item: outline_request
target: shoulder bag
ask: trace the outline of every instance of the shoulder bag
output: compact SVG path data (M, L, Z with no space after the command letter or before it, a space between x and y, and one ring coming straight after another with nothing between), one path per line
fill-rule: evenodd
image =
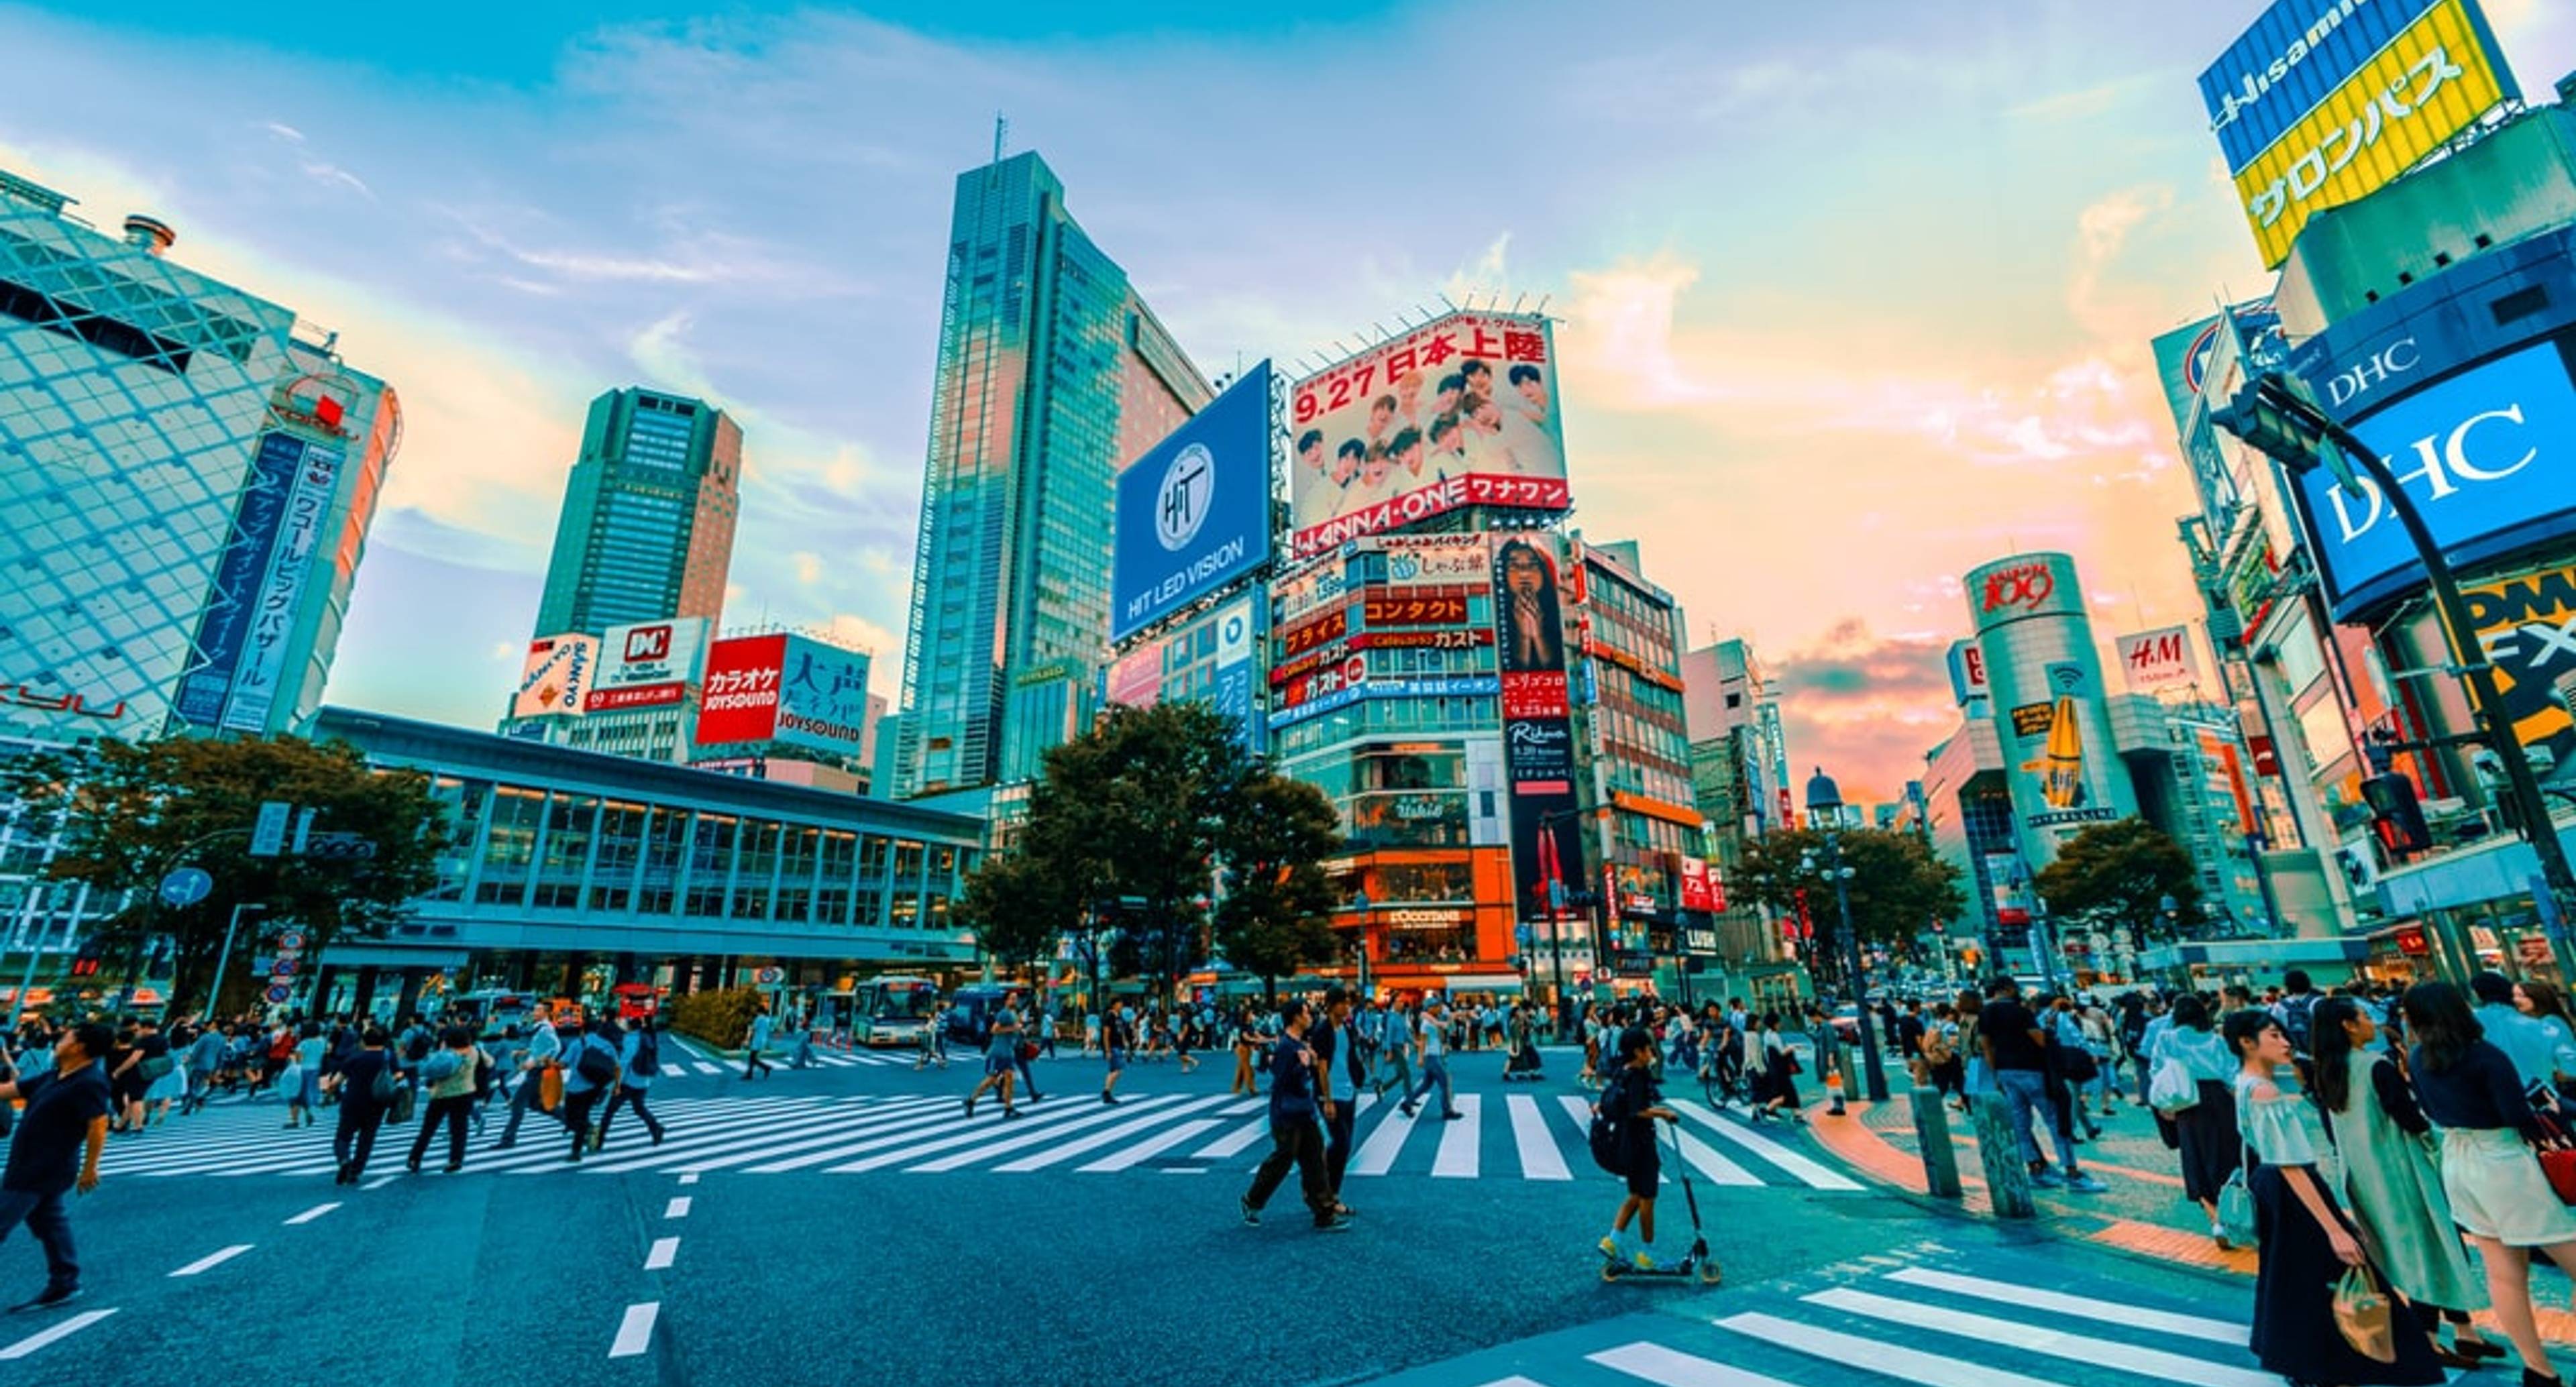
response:
M413 1115L416 1098L415 1092L410 1085L397 1082L395 1093L387 1114L387 1121L398 1124L409 1122Z
M2336 1285L2333 1301L2333 1314L2338 1331L2354 1352L2379 1363L2393 1363L2397 1358L2391 1302L2366 1263L2348 1268Z
M370 1085L371 1096L378 1105L389 1107L396 1101L396 1096L403 1088L396 1076L390 1054L380 1051L378 1071Z
M2255 1207L2249 1184L2250 1160L2250 1142L2240 1142L2240 1166L2230 1176L2216 1202L2217 1220L2221 1236L2232 1246L2246 1248L2258 1246L2258 1232Z
M2576 1141L2572 1141L2566 1129L2556 1118L2545 1112L2535 1112L2543 1137L2536 1152L2541 1169L2553 1191L2564 1204L2576 1205Z
M2197 1106L2199 1099L2198 1084L2186 1065L2177 1057L2170 1055L2156 1065L2149 1085L2148 1100L2152 1108L2168 1117L2176 1116Z

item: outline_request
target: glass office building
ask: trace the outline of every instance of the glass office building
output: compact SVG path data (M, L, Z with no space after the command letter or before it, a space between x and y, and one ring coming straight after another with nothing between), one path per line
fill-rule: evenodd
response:
M1212 398L1213 390L1130 286L1125 271L1097 248L1065 209L1062 183L1033 151L960 174L956 189L911 603L893 793L910 797L1032 776L1044 752L1086 725L1107 649L1111 487L1116 472Z
M137 214L112 236L70 212L71 198L0 172L0 508L10 519L0 530L0 688L0 733L53 744L92 736L140 740L191 727L263 733L304 729L316 714L382 483L400 435L398 403L385 383L346 367L329 342L297 338L294 311L183 267L166 256L177 236L165 224Z
M591 402L579 457L571 471L533 636L603 633L610 625L701 616L713 625L720 620L739 506L742 431L724 412L700 401L639 388L611 390Z

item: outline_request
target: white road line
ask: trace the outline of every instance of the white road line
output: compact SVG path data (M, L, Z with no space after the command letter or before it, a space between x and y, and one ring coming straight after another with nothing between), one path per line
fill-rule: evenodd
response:
M0 1349L0 1360L15 1360L31 1354L116 1313L116 1309L111 1307L81 1313Z
M1836 1288L1802 1297L1809 1303L1894 1324L1970 1338L1984 1344L2006 1346L2045 1356L2104 1366L2134 1374L2213 1387L2278 1387L2278 1376L2176 1353L2066 1332L2044 1326L1917 1303L1849 1288Z
M1479 1133L1482 1095L1474 1093L1456 1094L1457 1111L1462 1115L1456 1122L1443 1122L1442 1137L1436 1152L1432 1175L1441 1178L1476 1178L1480 1168Z
M1587 1355L1587 1360L1664 1387L1792 1387L1780 1380L1674 1350L1649 1342L1641 1341Z
M1418 1118L1398 1106L1383 1117L1355 1152L1345 1174L1351 1175L1376 1176L1388 1173Z
M828 1173L854 1173L909 1161L939 1150L952 1153L911 1170L948 1170L997 1155L1050 1141L1068 1132L1089 1129L1130 1117L1141 1109L1164 1107L1180 1098L1175 1093L1129 1102L1124 1108L1105 1106L1076 1119L1064 1120L1051 1113L1048 1120L1004 1129L1003 1136L984 1129L918 1143L829 1168Z
M1222 1124L1219 1119L1209 1118L1185 1122L1144 1142L1077 1168L1078 1173L1103 1173L1127 1169L1182 1142L1193 1138Z
M673 1263L680 1240L677 1236L655 1239L642 1266L645 1271L668 1269Z
M1928 1387L2064 1387L2053 1381L1942 1356L1899 1345L1820 1328L1761 1313L1743 1313L1715 1321L1718 1327L1821 1358L1857 1373L1873 1372Z
M1859 1183L1805 1156L1687 1100L1667 1099L1667 1105L1704 1125L1722 1137L1741 1146L1796 1177L1811 1188L1822 1190L1857 1191L1863 1188Z
M860 1138L893 1139L888 1134L909 1134L944 1125L964 1124L945 1097L925 1102L904 1101L856 1110L856 1118L821 1130L806 1129L735 1139L731 1147L698 1148L672 1164L691 1172L746 1166L755 1173L775 1173L829 1161L854 1150L874 1149ZM760 1165L748 1164L771 1157L786 1157Z
M1480 1387L1547 1387L1542 1382L1516 1374L1480 1385Z
M170 1277L194 1277L252 1249L252 1244L239 1244L229 1246L169 1273Z
M627 1306L608 1355L612 1358L642 1355L648 1347L659 1310L659 1301Z
M396 1181L399 1177L390 1175L380 1177L365 1184L362 1188L368 1190L378 1190Z
M1923 1268L1910 1268L1889 1274L1889 1281L2093 1320L2242 1348L2250 1344L2250 1331L2245 1324L2178 1313L2150 1310L2130 1305Z
M693 1203L693 1198L689 1196L677 1196L669 1200L664 1216L667 1220L685 1218L691 1210Z
M1523 1095L1507 1095L1506 1105L1523 1176L1535 1180L1572 1180L1572 1175L1561 1153L1548 1133L1544 1112L1534 1097Z
M1219 1160L1233 1157L1267 1136L1268 1123L1265 1115L1245 1124L1226 1136L1191 1154L1191 1159ZM1252 1098L1222 1110L1222 1115L1232 1116L1267 1109L1267 1098Z
M693 1185L699 1182L700 1176L699 1172L689 1171L678 1176L678 1183L684 1186Z
M817 1103L809 1098L777 1098L744 1103L695 1115L698 1120L712 1120L713 1125L702 1126L693 1120L687 1130L658 1146L631 1153L604 1153L584 1164L604 1174L643 1168L659 1163L679 1163L687 1153L742 1141L773 1119L829 1118L834 1105ZM572 1163L565 1160L569 1137L561 1123L550 1118L532 1142L523 1142L506 1152L493 1152L481 1160L470 1160L469 1168L485 1172L551 1168ZM666 1126L682 1121L682 1113L668 1116Z
M1676 1124L1674 1135L1684 1159L1711 1182L1720 1185L1758 1187L1764 1183L1758 1176L1724 1156L1685 1129Z
M285 1226L295 1226L311 1222L341 1207L340 1202L330 1202L316 1206L284 1220Z
M1220 1098L1208 1097L1175 1106L1168 1106L1053 1148L995 1167L996 1173L1020 1173L1036 1170L1145 1132L1183 1114L1225 1101ZM980 1158L981 1153L970 1151L912 1168L919 1171L952 1169Z

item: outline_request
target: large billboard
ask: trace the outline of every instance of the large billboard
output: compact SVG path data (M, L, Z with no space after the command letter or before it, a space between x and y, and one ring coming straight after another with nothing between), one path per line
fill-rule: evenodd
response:
M279 692L304 672L288 668L289 640L297 623L304 589L317 561L325 554L332 500L346 456L342 450L306 443L277 526L276 541L258 589L221 723L224 729L257 733L267 730Z
M602 637L600 670L583 707L587 713L682 703L689 685L697 683L706 643L707 621L703 618L679 618L609 627Z
M2474 0L2278 0L2199 78L2204 100L2267 269L2281 265L2301 227L2319 211L2360 198L2393 180L2517 90Z
M1549 323L1543 316L1461 311L1439 318L1299 382L1292 393L1291 552L1302 555L1471 505L1558 511L1569 505L1556 373Z
M1555 535L1531 531L1496 543L1491 577L1500 684L1504 763L1518 915L1523 919L1551 919L1564 890L1579 889L1583 879L1560 577L1564 561Z
M2395 399L2351 423L2352 432L2381 451L2451 564L2465 570L2576 526L2576 397L2565 342L2544 340ZM2341 621L2420 589L2425 580L2414 550L2378 488L2365 478L2359 495L2341 490L2328 468L2315 468L2298 479L2299 499L2334 620Z
M528 647L510 716L518 718L582 713L597 665L597 640L587 634L572 633L535 639Z
M2154 694L2183 689L2197 689L2203 681L2196 647L2188 625L2177 625L2114 637L2114 645L2125 688L2134 694Z
M783 632L763 635L718 639L709 647L700 713L694 740L699 746L770 740L777 727L780 685L783 681L787 637Z
M790 632L717 639L709 648L695 741L701 747L732 743L763 742L800 747L837 756L856 757L864 740L870 656Z
M2061 553L2015 555L1972 570L1965 578L1966 595L1989 682L1992 716L2004 756L2023 859L2036 868L2052 861L2061 842L2088 824L2115 820L2135 813L2133 794L2113 738L2100 665L2073 562Z
M1267 561L1271 551L1270 363L1264 361L1120 474L1116 486L1111 639L1120 640Z
M2576 727L2566 706L2552 696L2555 683L2576 674L2576 564L2463 588L2471 625L2485 657L2494 667L2506 719L2524 745L2549 747L2562 767L2576 756Z
M1259 716L1255 656L1262 638L1259 627L1260 593L1248 590L1200 616L1131 646L1108 668L1104 683L1107 702L1141 708L1167 700L1202 700L1237 724L1238 738L1256 754L1263 745L1263 724Z

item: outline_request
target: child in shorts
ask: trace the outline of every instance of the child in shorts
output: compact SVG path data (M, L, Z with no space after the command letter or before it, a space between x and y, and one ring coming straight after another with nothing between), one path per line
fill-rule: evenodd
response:
M1657 1120L1677 1121L1677 1113L1663 1106L1652 1072L1659 1048L1650 1030L1634 1025L1617 1035L1618 1065L1601 1109L1620 1128L1622 1165L1627 1194L1619 1208L1611 1232L1598 1243L1605 1256L1630 1262L1640 1270L1657 1269L1649 1247L1655 1237L1655 1205L1660 1177L1660 1155L1653 1124ZM1641 1236L1631 1243L1627 1234L1633 1220Z

